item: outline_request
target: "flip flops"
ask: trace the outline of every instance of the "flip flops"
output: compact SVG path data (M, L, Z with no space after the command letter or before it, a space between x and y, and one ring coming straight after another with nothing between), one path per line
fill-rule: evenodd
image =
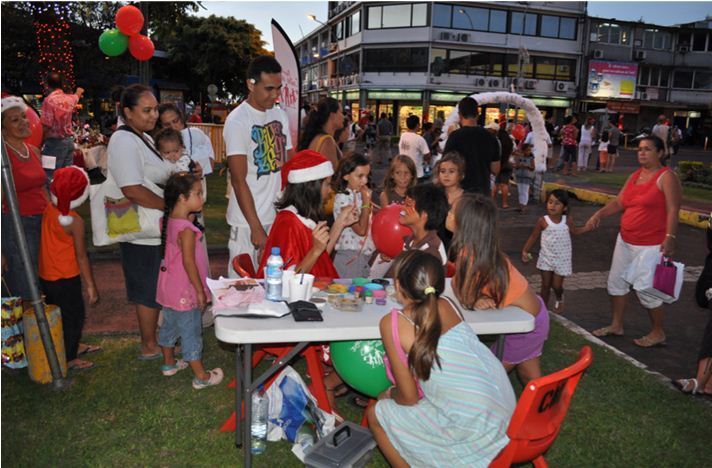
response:
M67 366L69 370L78 371L83 371L91 369L95 367L95 363L89 361L85 361L80 359L75 359L70 361Z
M623 336L623 333L617 333L613 331L612 327L608 326L594 330L592 333L595 336L601 338L601 337L614 336L618 337L619 336Z
M159 351L153 354L139 354L138 359L140 361L151 361L161 359L163 355L161 351Z
M77 352L77 356L86 355L86 354L90 354L102 351L103 349L102 347L97 345L83 344L86 347L82 350Z

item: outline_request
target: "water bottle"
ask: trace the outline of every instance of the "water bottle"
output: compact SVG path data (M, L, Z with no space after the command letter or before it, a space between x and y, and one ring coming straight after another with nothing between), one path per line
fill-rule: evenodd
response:
M304 422L300 427L297 432L295 438L295 443L300 445L303 453L306 454L311 450L315 442L315 434L313 430L309 426L307 422Z
M265 270L266 288L266 299L273 301L282 301L282 279L283 261L280 255L280 247L272 247L271 254L267 261Z
M269 402L268 397L264 389L263 385L260 385L257 391L252 394L252 413L251 436L251 454L260 454L264 452L266 447L267 426Z

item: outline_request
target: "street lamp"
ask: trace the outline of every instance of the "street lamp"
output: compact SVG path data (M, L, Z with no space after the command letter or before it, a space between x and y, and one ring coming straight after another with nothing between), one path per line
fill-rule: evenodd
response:
M472 19L467 11L463 9L459 9L457 13L462 14L466 16L470 24L470 29L474 30L474 27Z
M338 102L339 90L340 87L339 82L339 77L340 73L339 68L339 57L340 51L338 38L334 38L336 46L336 85L335 90L337 97ZM328 28L328 24L321 21L313 14L306 14L307 18L312 21L316 22L322 25L327 27L327 33L331 34ZM342 109L345 104L345 92L342 101Z

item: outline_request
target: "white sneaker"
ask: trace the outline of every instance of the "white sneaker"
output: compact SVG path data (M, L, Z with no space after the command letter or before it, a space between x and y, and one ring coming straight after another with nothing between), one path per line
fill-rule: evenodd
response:
M161 371L164 376L172 376L176 374L176 373L189 367L188 363L182 359L178 359L174 365L169 365L165 364L161 366Z
M194 389L198 390L217 385L222 381L224 376L222 369L216 368L208 371L209 376L209 380L202 380L195 378L193 380L192 385Z

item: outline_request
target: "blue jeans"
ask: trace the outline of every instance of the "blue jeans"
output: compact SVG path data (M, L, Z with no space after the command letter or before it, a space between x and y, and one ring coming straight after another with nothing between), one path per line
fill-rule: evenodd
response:
M10 214L3 213L1 218L2 254L5 258L8 268L7 272L3 272L3 278L7 284L3 286L3 297L7 294L30 299L30 285L27 281L18 242L12 222L12 218ZM31 276L38 289L38 257L40 245L42 214L32 216L21 216L21 221L30 257Z
M48 138L44 143L42 150L42 155L56 156L56 162L55 169L45 169L46 172L49 179L52 177L54 170L72 165L73 161L74 145L72 137L62 138Z
M197 309L186 311L178 311L165 307L162 309L163 317L163 321L159 331L158 342L159 346L164 347L174 347L179 337L181 338L182 352L183 359L186 361L193 361L200 360L202 356L203 343L202 338L202 328L201 311Z

